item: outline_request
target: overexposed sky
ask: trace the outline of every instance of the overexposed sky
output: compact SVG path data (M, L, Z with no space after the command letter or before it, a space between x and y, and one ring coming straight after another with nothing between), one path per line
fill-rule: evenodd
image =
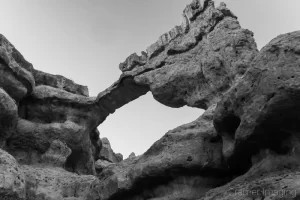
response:
M192 0L0 0L1 9L0 16L0 33L6 36L35 68L49 73L60 74L69 78L80 84L88 85L91 96L95 96L116 81L121 73L118 68L119 63L124 61L131 53L144 51L147 47L156 41L160 35L168 31L176 25L181 25L181 14L184 7ZM114 151L122 153L125 158L132 152L142 154L157 140L164 135L167 131L180 125L192 121L201 115L203 111L198 109L185 107L177 109L166 107L155 101L150 93L126 105L108 117L104 123L99 126L101 137L107 137L110 141ZM258 47L261 48L277 35L300 29L300 0L223 0L227 5L238 17L242 27L253 31ZM216 5L219 5L220 0L216 0Z

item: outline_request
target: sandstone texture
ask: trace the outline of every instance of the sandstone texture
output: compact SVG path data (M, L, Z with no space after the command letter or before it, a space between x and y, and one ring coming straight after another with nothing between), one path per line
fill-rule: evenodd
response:
M182 11L182 23L161 36L140 55L134 53L118 66L122 73L117 81L95 97L89 97L88 88L62 76L50 74L36 70L4 36L0 34L0 199L8 198L18 200L199 200L268 200L291 199L296 200L300 198L300 126L300 103L300 31L280 35L268 43L262 50L258 51L252 32L241 27L235 15L227 8L225 3L215 6L213 0L194 0ZM167 132L142 155L137 156L133 153L124 161L122 154L115 154L107 138L100 138L101 123L118 109L148 92L151 92L155 100L167 106L175 108L186 106L204 109L204 113L192 122L181 125Z

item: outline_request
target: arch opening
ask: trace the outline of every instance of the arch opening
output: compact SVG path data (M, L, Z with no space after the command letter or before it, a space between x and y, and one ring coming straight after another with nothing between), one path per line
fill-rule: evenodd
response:
M148 93L140 97L133 102L135 103L130 103L120 109L115 113L109 116L98 128L101 138L105 137L109 139L112 148L114 152L123 154L123 158L126 159L133 152L137 155L141 155L149 149L153 143L160 139L167 132L183 124L191 122L198 118L205 110L185 106L181 108L175 108L168 107L154 100L151 93Z

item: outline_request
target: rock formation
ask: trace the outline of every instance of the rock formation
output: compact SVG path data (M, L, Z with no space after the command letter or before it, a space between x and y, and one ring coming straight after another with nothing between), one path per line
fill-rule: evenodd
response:
M129 155L128 159L132 159L136 157L135 153L133 152Z
M201 6L193 1L189 8L194 8L197 4L200 11L194 12L195 17L189 17L189 25L188 32L182 32L181 35L167 42L161 42L161 36L158 42L147 49L148 57L147 63L143 66L137 66L130 71L125 71L123 76L136 74L133 80L139 84L148 86L156 100L170 107L181 107L186 105L207 110L203 115L193 122L179 127L166 133L163 137L151 146L149 150L142 155L133 159L127 159L120 163L104 169L99 176L100 182L100 199L148 199L152 198L163 199L193 199L200 198L209 190L232 180L236 175L228 166L222 156L222 141L213 124L213 117L216 104L235 82L240 79L245 72L250 66L258 51L251 31L241 28L235 16L222 4L216 9L212 1L205 1ZM158 50L158 44L164 47ZM109 190L106 185L110 185Z
M183 20L181 25L164 34L141 55L131 54L119 67L122 73L118 81L95 97L89 97L87 87L79 85L64 77L45 73L34 69L4 36L0 37L0 197L20 200L38 200L42 199L61 200L172 200L193 199L212 200L218 199L229 200L260 199L299 199L300 195L299 185L300 147L298 111L300 77L300 31L277 36L259 52L251 31L241 28L236 16L222 3L216 8L212 0L194 0L182 11ZM204 113L192 122L179 126L168 132L151 146L144 154L123 160L122 156L113 152L107 138L101 140L97 128L105 119L117 109L145 94L150 91L153 95L154 99L167 106L175 108L186 106L205 109Z
M101 139L102 143L102 147L101 150L99 154L100 159L108 161L112 163L117 163L122 161L123 159L123 155L119 153L118 154L114 153L114 152L111 147L109 140L107 138L103 138Z
M34 69L5 37L0 34L0 106L1 110L0 119L0 141L1 155L1 173L0 196L15 199L61 199L69 197L87 197L92 194L90 186L99 180L91 174L96 174L94 163L95 155L98 155L101 147L101 142L99 138L99 133L96 129L103 116L98 115L100 108L94 104L95 98L89 97L87 87L79 85L68 79L58 75L51 75ZM96 199L98 195L94 195L92 199ZM79 174L90 174L88 175L77 175Z

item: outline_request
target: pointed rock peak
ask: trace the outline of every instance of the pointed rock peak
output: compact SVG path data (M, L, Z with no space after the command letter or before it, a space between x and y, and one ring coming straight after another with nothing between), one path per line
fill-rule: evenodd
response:
M110 140L109 142L108 138L104 137L105 138L101 138L102 144L104 145L105 144L110 146Z
M219 6L226 7L227 7L226 3L222 2L221 1Z
M136 156L134 152L132 152L129 156L128 158L131 159L131 158L135 158Z

